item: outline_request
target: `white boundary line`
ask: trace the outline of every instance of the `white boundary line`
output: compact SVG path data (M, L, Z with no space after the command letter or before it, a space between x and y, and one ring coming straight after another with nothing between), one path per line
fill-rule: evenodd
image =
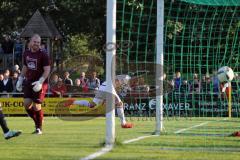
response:
M144 136L138 137L133 139L127 140L124 141L123 144L127 144L130 143L141 140L146 138L158 136L160 135L147 135L149 136Z
M91 160L96 158L111 151L113 149L113 145L108 145L104 147L100 150L94 153L89 155L89 156L79 159L81 160Z
M81 160L91 160L96 158L111 151L113 149L113 145L109 145L107 146L106 146L100 150L94 153L89 155L89 156L79 159ZM160 135L150 135L146 136L142 136L132 139L123 141L123 144L126 144L134 142L147 138L159 136ZM191 130L189 129L196 128L207 124L210 122L205 122L203 123L189 127L189 128L180 129L180 130L173 132L176 134L181 133L187 130Z
M113 149L113 145L108 145L110 146L106 146L100 150L94 153L89 155L89 156L79 159L81 160L91 160L96 158L111 151ZM128 140L124 141L123 144L126 144L141 140L146 138L158 136L160 135L150 135L148 136L143 136Z
M180 130L173 132L176 134L181 133L187 130L191 130L189 129L196 128L207 124L210 122L205 122L203 123L189 127L189 128L180 129Z
M190 129L195 128L208 124L210 121L202 123L201 124L195 125L191 127L182 129L179 130L174 132L176 134L181 133L185 131ZM226 120L229 118L225 118L222 120ZM217 121L219 121L218 119Z

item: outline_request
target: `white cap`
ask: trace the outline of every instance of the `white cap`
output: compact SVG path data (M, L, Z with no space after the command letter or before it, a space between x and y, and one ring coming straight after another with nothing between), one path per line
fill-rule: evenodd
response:
M17 71L19 69L19 65L15 64L17 65L14 65L14 67Z
M129 80L132 78L128 75L123 75L125 74L121 75L117 75L116 78L116 79L123 80L121 79Z
M124 83L128 83L128 81L132 78L128 75L121 74L123 75L117 75L116 78L117 79L122 82Z

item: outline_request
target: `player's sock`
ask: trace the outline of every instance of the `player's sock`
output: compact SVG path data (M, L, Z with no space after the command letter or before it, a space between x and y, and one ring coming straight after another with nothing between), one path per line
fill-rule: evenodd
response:
M118 117L119 117L122 125L126 124L126 122L124 112L123 107L118 107L117 110Z
M78 105L89 107L91 107L91 103L90 105L89 101L85 100L77 100L73 102L73 104Z
M33 119L35 126L37 125L36 114L32 106L30 109L26 109L26 111L31 118Z
M35 112L33 108L29 108L31 109L26 109L26 111L30 117L34 120L36 119Z
M0 111L0 124L2 129L4 133L8 133L9 129L7 125L6 121L4 117L4 113L3 115L2 111Z
M41 109L42 110L35 111L36 117L36 127L38 130L38 127L41 131L42 130L42 126L43 116L43 110Z

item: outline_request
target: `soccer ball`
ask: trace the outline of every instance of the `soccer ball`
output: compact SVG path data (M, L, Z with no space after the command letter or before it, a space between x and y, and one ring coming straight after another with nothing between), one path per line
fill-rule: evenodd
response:
M226 66L219 68L217 74L217 76L220 82L230 82L232 81L234 77L234 73L232 69L230 67Z

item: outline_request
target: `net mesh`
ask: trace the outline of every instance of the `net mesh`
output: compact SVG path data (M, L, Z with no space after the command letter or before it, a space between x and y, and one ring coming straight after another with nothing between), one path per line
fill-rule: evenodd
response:
M190 3L203 5L207 5L220 6L240 6L240 1L238 0L180 0L188 3Z
M239 45L240 9L238 0L221 0L217 1L203 0L175 0L173 1L165 1L164 32L164 71L167 77L164 83L164 87L175 84L171 92L164 93L164 115L167 116L228 116L229 96L220 92L221 88L216 76L216 71L222 66L228 66L232 68L237 75L232 82L232 94L231 103L233 116L239 117L239 98L238 94L239 86L238 82L239 60ZM136 77L136 81L130 84L132 88L129 96L125 98L126 113L133 115L152 115L155 113L154 106L155 105L153 88L155 81L155 68L156 48L155 44L156 34L156 0L118 0L117 3L117 66L117 73L130 75ZM181 79L176 79L176 72L181 73Z

